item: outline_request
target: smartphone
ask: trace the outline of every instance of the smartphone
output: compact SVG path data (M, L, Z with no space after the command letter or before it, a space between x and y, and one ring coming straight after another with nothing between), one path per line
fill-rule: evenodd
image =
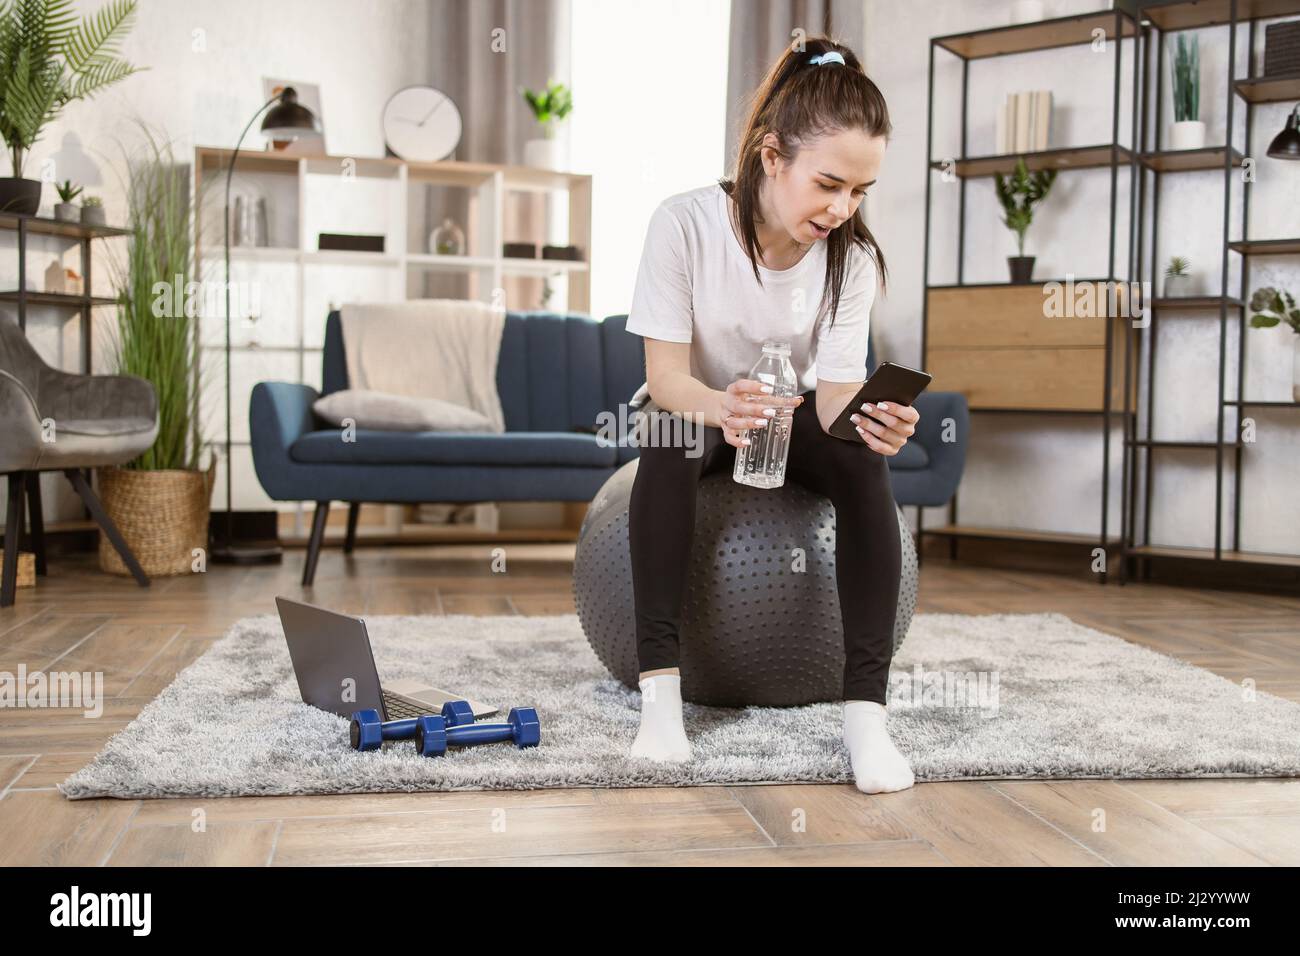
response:
M930 384L932 376L925 372L891 362L882 362L828 430L831 435L849 441L861 443L863 439L851 417L854 413L871 419L879 424L884 424L861 409L862 404L869 402L874 404L881 401L903 405L912 405L917 396Z

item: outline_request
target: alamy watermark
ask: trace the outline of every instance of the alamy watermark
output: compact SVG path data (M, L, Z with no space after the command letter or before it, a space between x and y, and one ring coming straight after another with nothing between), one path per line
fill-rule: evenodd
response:
M0 708L81 708L85 718L98 718L103 712L104 672L28 671L25 663L19 663L17 675L7 671L0 671Z

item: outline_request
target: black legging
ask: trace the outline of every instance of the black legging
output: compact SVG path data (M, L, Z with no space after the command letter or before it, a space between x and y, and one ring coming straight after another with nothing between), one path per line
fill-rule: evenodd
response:
M844 700L869 700L885 704L901 569L900 534L886 457L863 443L850 443L823 432L816 413L816 391L809 391L794 412L786 478L833 501L836 517L836 574L845 643ZM670 444L669 412L647 416L660 429L655 442L648 427L639 450L640 459L629 505L629 530L640 672L679 666L679 620L694 531L698 480L705 474L734 468L736 448L724 441L722 429L693 423L688 416L671 415L679 440Z

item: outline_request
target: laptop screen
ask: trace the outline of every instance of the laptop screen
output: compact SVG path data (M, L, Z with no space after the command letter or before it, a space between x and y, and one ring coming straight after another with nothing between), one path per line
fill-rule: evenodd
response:
M277 596L276 601L294 670L303 701L349 719L356 710L371 708L377 710L384 719L388 718L368 636L363 620Z

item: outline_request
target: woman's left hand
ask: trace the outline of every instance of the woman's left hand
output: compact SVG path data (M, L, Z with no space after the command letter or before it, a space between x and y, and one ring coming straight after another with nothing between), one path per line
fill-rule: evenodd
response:
M913 406L882 402L875 405L868 403L864 404L859 412L851 416L857 427L858 432L869 447L881 454L891 456L896 455L903 445L915 431L914 425L919 419L919 413ZM860 412L868 413L884 425L879 424Z

